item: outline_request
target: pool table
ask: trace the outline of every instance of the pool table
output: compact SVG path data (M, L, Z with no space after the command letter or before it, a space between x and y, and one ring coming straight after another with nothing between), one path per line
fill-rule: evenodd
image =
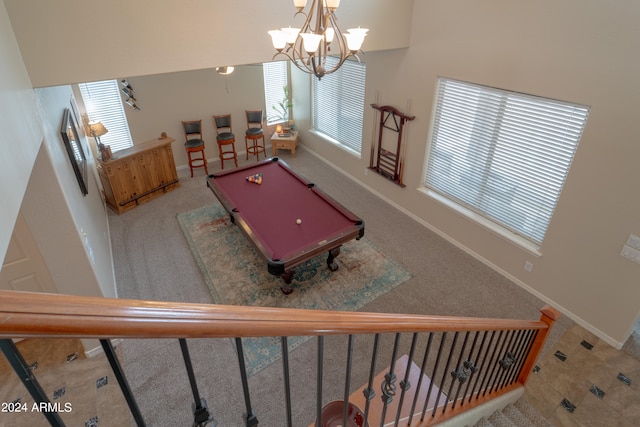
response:
M286 294L292 292L291 282L296 266L324 252L328 252L327 265L332 272L339 268L334 259L339 255L341 245L353 239L359 240L364 234L364 221L295 172L283 161L276 157L263 161L207 176L207 185L229 214L232 223L236 224L264 259L269 273L280 277L285 281L281 289ZM252 182L251 178L260 175L261 183Z

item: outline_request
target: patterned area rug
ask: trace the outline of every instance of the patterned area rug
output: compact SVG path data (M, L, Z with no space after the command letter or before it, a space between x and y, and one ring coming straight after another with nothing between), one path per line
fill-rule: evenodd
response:
M283 280L268 273L265 262L256 252L238 227L231 223L228 214L218 202L189 212L178 214L177 218L215 303L229 305L260 306L331 310L354 311L409 279L412 274L382 253L365 238L358 241L353 240L343 245L340 254L336 259L340 268L333 273L326 267L326 254L318 256L298 266L292 281L293 293L285 295L279 290ZM243 340L248 375L253 375L280 358L280 338L250 338ZM289 338L290 352L307 340L302 337Z

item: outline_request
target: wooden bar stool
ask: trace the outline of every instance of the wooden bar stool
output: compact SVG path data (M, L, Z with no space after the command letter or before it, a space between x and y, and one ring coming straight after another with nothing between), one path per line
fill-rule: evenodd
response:
M266 153L264 132L262 124L263 122L263 114L262 110L246 110L247 129L245 133L246 156L246 160L248 160L249 154L256 155L256 160L259 160L259 154L263 153L266 159ZM262 141L262 145L259 145L260 138ZM253 144L249 145L249 140L251 140Z
M217 133L216 137L219 150L219 155L221 163L221 169L224 169L224 160L233 160L236 167L238 166L236 149L235 148L235 136L232 131L231 120L231 114L225 115L214 115L213 118Z
M193 169L203 167L208 176L207 161L205 151L205 144L202 138L201 123L202 120L196 120L194 121L182 121L183 128L185 136L185 149L187 153L191 176L193 178ZM195 153L200 153L200 157L191 157Z

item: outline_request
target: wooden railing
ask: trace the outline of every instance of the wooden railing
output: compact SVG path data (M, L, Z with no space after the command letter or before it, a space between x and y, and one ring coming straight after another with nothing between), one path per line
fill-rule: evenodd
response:
M110 353L110 338L180 338L188 370L190 366L185 338L237 338L243 386L247 403L246 425L257 425L257 418L252 414L242 351L242 337L280 337L286 350L286 336L318 336L318 372L322 370L321 350L322 338L327 335L350 335L368 334L383 334L396 334L396 344L401 334L413 334L412 348L404 367L399 367L399 372L408 373L413 362L415 342L419 334L429 334L429 344L424 352L419 378L430 372L434 382L442 376L442 381L434 386L440 389L432 415L425 419L424 410L419 426L424 426L445 420L499 395L525 384L558 312L550 307L544 307L539 321L471 318L401 314L349 312L216 305L99 298L22 292L0 291L0 336L6 343L11 338L45 337L50 338L101 338L105 352ZM395 349L390 371L382 387L393 387L394 393L382 398L385 412L395 393L394 363L398 356ZM426 372L431 344L434 334L440 334L437 339L440 344L432 371ZM372 394L377 348L373 348L370 381L364 392ZM287 354L283 354L288 413L291 403L288 394ZM198 411L199 397L194 379L191 383ZM144 425L138 410L132 407L138 425ZM321 417L322 399L318 395L317 418ZM370 397L366 396L365 420L368 416ZM401 385L402 393L400 400L404 400L407 384ZM124 377L123 393L131 393ZM445 346L447 334L454 337L450 345ZM344 400L348 402L350 390L347 386ZM439 401L441 393L444 397L444 405ZM471 384L475 374L475 386Z

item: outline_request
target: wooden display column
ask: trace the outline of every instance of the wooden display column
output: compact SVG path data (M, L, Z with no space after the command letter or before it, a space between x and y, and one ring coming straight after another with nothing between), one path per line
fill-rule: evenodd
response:
M392 106L379 106L376 104L370 104L373 108L380 112L380 118L377 130L378 136L377 146L372 141L370 164L369 168L384 177L403 187L406 186L402 183L404 163L404 147L402 146L403 128L406 121L414 120L416 116L409 116L402 113ZM385 129L393 131L397 134L397 139L383 147L383 132Z
M178 187L179 183L171 146L175 139L167 137L164 133L160 138L144 142L127 149L117 152L113 158L104 162L99 162L97 167L102 184L106 202L113 210L120 214Z

